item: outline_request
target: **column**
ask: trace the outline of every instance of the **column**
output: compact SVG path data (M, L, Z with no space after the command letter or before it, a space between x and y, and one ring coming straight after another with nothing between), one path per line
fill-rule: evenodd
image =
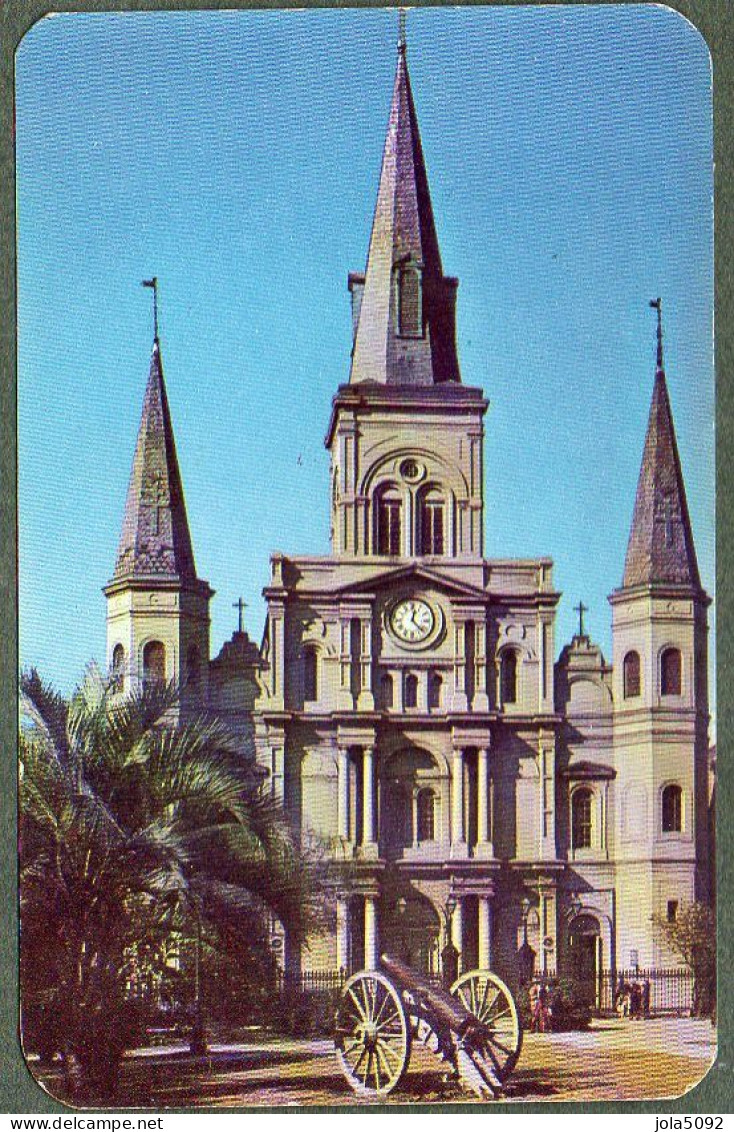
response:
M490 896L480 895L478 899L478 967L484 969L491 970L492 966L492 908Z
M372 845L375 841L374 810L374 752L372 747L365 747L363 753L363 806L362 845Z
M451 708L456 711L466 711L468 706L467 702L466 679L466 623L455 619L454 630L454 688L452 694Z
M487 692L487 636L486 615L484 610L479 610L475 615L475 653L474 690L473 710L485 712L489 710L489 700Z
M455 909L451 918L451 942L459 954L459 973L463 968L463 899L457 896Z
M477 754L477 836L479 853L486 853L489 841L489 818L488 753L487 748L479 748Z
M374 896L368 894L364 899L364 931L365 953L365 969L374 969L377 965L378 959L376 909L376 901Z
M271 789L272 797L282 803L284 799L285 750L284 745L276 740L271 747Z
M337 836L345 841L349 840L349 765L348 750L344 747L339 747L337 754Z
M339 895L336 902L336 968L347 970L349 965L349 907L347 899Z
M350 622L348 614L340 613L340 645L339 668L340 675L337 699L337 707L342 710L352 710L354 705L351 689L351 653Z
M542 746L539 753L540 827L540 856L542 860L556 860L555 814L555 750L551 747Z
M360 628L360 654L359 658L360 672L360 690L358 698L358 709L372 711L375 705L372 684L372 626L370 616L360 616L359 622Z
M282 607L271 605L271 614L270 660L271 668L271 683L272 699L275 706L283 706L285 697L284 680L285 667L284 662L284 619Z
M451 840L453 846L466 846L464 823L464 753L462 748L456 748L453 753L452 768L452 821Z

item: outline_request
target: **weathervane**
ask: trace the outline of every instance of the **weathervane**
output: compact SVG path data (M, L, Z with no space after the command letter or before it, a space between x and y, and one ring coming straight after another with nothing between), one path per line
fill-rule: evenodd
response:
M142 285L153 289L153 302L154 324L154 339L157 343L159 337L158 332L158 282L157 277L153 276L152 279L142 281Z
M663 344L662 321L662 300L659 296L658 298L651 300L649 304L651 308L656 309L657 313L657 370L663 371Z

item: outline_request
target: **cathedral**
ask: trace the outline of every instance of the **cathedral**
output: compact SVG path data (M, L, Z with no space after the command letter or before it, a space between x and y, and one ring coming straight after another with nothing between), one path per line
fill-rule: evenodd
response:
M417 968L439 974L450 941L464 970L485 965L514 980L520 967L594 977L604 969L673 963L655 920L673 919L688 902L708 898L708 778L707 595L701 587L665 376L660 300L652 400L621 583L610 595L613 647L610 663L585 631L581 604L578 633L558 651L554 624L559 598L551 558L486 559L483 547L484 390L462 381L454 329L458 280L444 273L402 35L365 272L348 274L354 346L347 380L335 391L325 441L329 454L330 553L320 557L272 556L265 592L268 613L260 647L240 628L213 659L209 647L210 585L197 575L156 332L114 574L107 585L107 663L120 693L148 678L180 682L182 716L209 706L227 722L304 839L328 857L333 878L328 931L296 948L274 921L271 942L287 971L372 968L383 950L400 952Z

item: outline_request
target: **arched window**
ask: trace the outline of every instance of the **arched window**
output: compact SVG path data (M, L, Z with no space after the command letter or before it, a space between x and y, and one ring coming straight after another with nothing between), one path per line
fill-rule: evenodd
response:
M394 705L394 686L392 676L388 673L383 673L380 682L381 704L384 709L391 709Z
M502 653L500 664L500 694L502 704L513 704L517 702L517 653L511 649Z
M402 525L401 521L402 501L398 488L389 486L380 491L377 497L377 528L376 532L377 554L397 556L401 554L401 537Z
M412 673L408 673L405 677L404 682L404 707L407 709L416 708L418 699L418 679L416 675Z
M398 332L400 336L415 337L421 337L423 333L422 314L422 290L420 269L413 265L407 265L398 272Z
M667 648L662 652L660 661L661 673L661 695L681 695L681 652L675 648Z
M193 690L197 691L200 685L201 667L200 655L198 647L193 643L189 649L187 655L187 672L186 681L188 686Z
M583 788L575 791L572 797L572 847L575 849L590 848L592 844L592 815L593 795L591 790Z
M671 784L664 788L662 794L662 832L667 833L682 831L682 791L679 785Z
M313 646L309 646L304 649L303 657L304 671L304 702L314 702L318 700L318 656L317 651Z
M417 826L416 839L418 843L435 840L435 797L433 792L429 787L419 790L417 797Z
M640 696L640 657L638 652L634 651L630 651L625 655L623 663L623 694L625 699Z
M145 646L143 652L143 678L145 684L161 683L165 681L166 671L165 646L159 641L150 641Z
M124 691L124 683L125 653L122 644L117 643L114 647L112 657L111 686L112 693L120 693Z
M443 496L436 488L427 488L419 497L420 551L423 555L443 555L445 546L444 517L445 512Z
M439 672L433 672L429 674L428 689L428 705L430 710L436 710L441 707L442 691L443 682L442 677Z

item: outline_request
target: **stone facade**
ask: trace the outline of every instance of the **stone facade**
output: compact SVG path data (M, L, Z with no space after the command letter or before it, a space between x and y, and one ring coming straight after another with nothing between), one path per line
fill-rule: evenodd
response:
M330 456L331 553L320 558L272 555L264 639L259 650L241 630L208 665L208 586L196 577L156 341L117 566L107 590L109 664L117 672L121 646L126 681L145 678L147 645L161 642L166 677L181 680L191 703L217 709L241 738L243 757L255 759L307 844L317 843L333 864L329 929L300 952L285 939L279 953L290 970L372 967L381 949L398 951L419 967L438 973L446 940L454 941L463 968L490 966L514 980L523 965L593 976L601 968L671 963L653 922L708 894L708 799L707 596L701 590L665 379L659 303L656 377L623 583L611 596L614 657L609 665L582 628L556 659L555 617L558 600L551 559L487 560L483 555L484 392L461 383L454 326L457 281L443 275L405 52L401 43L366 272L350 275L354 344L350 380L336 391L326 441ZM154 472L159 491L145 488Z

